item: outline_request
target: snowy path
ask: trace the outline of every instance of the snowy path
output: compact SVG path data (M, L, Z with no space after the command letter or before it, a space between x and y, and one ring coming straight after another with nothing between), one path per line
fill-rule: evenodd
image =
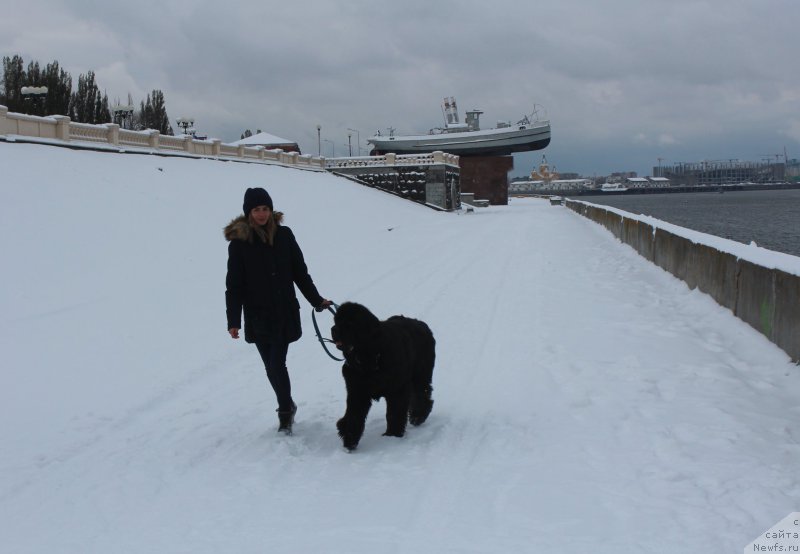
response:
M783 353L721 307L645 261L597 225L543 201L521 200L468 215L440 214L330 176L247 165L69 152L41 147L0 145L0 162L11 169L2 187L2 253L15 272L1 297L2 351L9 364L2 376L3 451L0 455L0 533L4 552L610 552L734 552L799 505L800 374ZM333 425L343 410L344 389L338 366L325 356L314 337L307 305L303 305L305 337L290 350L289 364L299 411L294 437L277 436L272 395L253 347L226 339L221 302L225 252L219 229L235 214L243 186L265 181L299 238L320 291L338 301L359 300L381 317L402 313L427 320L438 338L433 415L402 439L382 437L384 403L374 405L357 453L343 452ZM19 232L26 222L19 205L47 206L43 199L64 209L47 214L63 233L49 240ZM122 205L137 216L131 228L104 221L100 237L88 232L106 201ZM193 228L174 227L177 207L194 193L202 200L192 208ZM49 183L55 174L66 175L69 187ZM46 254L28 264L31 250Z

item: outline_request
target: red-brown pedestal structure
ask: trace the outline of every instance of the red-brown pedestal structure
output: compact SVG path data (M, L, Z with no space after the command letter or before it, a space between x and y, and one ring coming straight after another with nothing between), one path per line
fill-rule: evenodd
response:
M461 156L459 160L460 170L460 187L462 192L474 193L476 199L487 199L493 205L508 205L508 173L513 167L513 156L508 156Z

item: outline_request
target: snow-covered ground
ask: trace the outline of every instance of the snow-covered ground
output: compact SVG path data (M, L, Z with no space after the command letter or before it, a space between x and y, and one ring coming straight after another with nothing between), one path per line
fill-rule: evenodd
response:
M476 210L474 214L440 213L330 175L271 166L70 150L47 146L0 143L0 250L3 268L0 292L0 544L8 553L384 553L458 552L673 553L736 552L800 505L800 371L780 349L714 302L643 259L601 227L568 210L537 199L513 199L509 206ZM290 349L289 366L299 410L294 437L278 435L274 398L254 347L227 336L224 309L226 247L221 228L241 211L242 194L247 186L265 186L297 236L321 294L337 301L361 301L381 317L401 313L427 320L437 336L434 407L430 420L401 439L382 437L384 403L375 404L358 451L344 452L333 425L343 411L344 388L338 365L327 358L313 334L309 306L303 305L305 336Z

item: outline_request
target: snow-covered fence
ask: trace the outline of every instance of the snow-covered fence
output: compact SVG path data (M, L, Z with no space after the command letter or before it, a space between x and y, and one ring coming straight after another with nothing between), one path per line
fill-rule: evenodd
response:
M9 112L7 107L0 105L0 136L13 137L28 137L53 141L52 144L68 144L73 147L96 147L100 144L116 147L135 148L165 154L180 154L227 159L237 159L291 165L305 168L323 170L326 165L325 158L317 157L279 150L266 150L263 146L249 147L224 144L218 139L199 140L187 135L174 137L161 134L155 130L137 131L122 129L116 124L106 124L94 125L71 122L69 118L61 115L41 117Z
M579 201L567 200L566 205L572 210L605 227L624 243L635 249L640 255L687 283L690 288L696 288L709 295L719 304L729 309L739 318L760 332L782 349L796 362L800 362L800 267L796 257L775 253L764 257L764 261L756 261L741 253L704 243L702 234L666 229L614 208L609 209ZM784 268L769 267L782 265L784 258L787 262ZM691 234L696 240L686 237L681 234ZM751 247L741 245L744 251Z
M6 135L10 134L26 136L32 136L49 139L57 139L62 138L59 134L59 130L63 135L64 127L63 119L37 117L14 113L9 113L5 106L0 106L0 134ZM60 118L64 116L57 116Z
M377 156L369 156L349 157L331 158L326 160L326 168L330 170L349 168L395 166L420 166L440 164L459 166L459 156L440 151L436 151L431 153L399 155L393 153Z
M119 129L119 142L136 147L147 148L150 144L150 133L145 133L127 130L125 129Z

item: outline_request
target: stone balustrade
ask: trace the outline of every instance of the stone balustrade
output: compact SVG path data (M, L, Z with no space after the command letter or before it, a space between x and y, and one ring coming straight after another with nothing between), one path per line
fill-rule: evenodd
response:
M326 160L326 169L331 170L349 168L378 167L391 166L415 166L438 165L446 165L459 166L459 156L439 151L431 153L399 155L391 153L378 156L369 156L349 157L331 158Z
M121 148L126 147L157 151L161 154L177 154L219 158L224 159L233 158L256 162L275 163L297 166L310 169L324 170L326 166L325 158L317 157L279 150L267 150L262 146L250 147L222 144L219 139L197 140L188 135L178 136L161 135L157 130L135 131L122 129L116 124L103 124L95 125L71 122L69 117L60 115L41 117L9 112L7 107L0 105L0 136L13 137L25 137L52 140L53 144L68 143L72 147L82 147L91 148L101 144Z

